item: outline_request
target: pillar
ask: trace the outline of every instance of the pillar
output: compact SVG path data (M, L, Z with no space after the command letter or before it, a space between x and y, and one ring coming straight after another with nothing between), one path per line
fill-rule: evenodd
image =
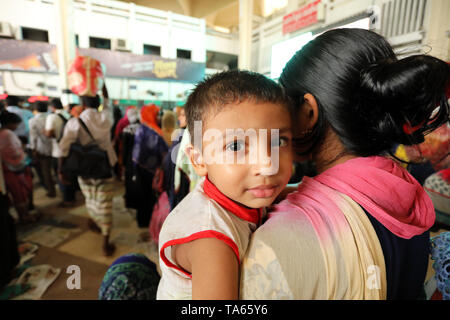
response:
M67 74L70 62L75 58L76 50L74 30L74 15L73 0L58 0L55 2L56 6L56 10L57 30L59 31L57 48L58 56L58 66L60 81L61 97L63 104L67 104L69 101L69 95L63 93L64 89L69 89L68 79Z
M238 67L239 69L250 70L251 68L251 56L252 34L253 10L253 0L239 0L239 46Z

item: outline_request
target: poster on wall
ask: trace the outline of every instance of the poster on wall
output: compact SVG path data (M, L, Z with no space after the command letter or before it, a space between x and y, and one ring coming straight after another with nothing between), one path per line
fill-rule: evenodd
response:
M145 79L174 80L194 83L203 79L205 72L205 63L199 63L184 59L167 59L151 55L139 55L126 52L121 52L102 49L90 48L79 48L79 54L89 56L102 62L106 67L106 76Z
M89 56L98 60L106 66L106 76L113 77L159 80L170 80L183 82L196 83L204 78L206 64L195 62L185 59L166 59L158 56L148 55L141 55L124 52L93 48L79 48L79 54ZM56 45L42 42L7 39L0 39L0 70L51 73L58 74L58 64L57 49Z
M0 70L19 71L54 73L58 73L57 50L56 46L48 43L32 41L21 41L9 39L0 39Z

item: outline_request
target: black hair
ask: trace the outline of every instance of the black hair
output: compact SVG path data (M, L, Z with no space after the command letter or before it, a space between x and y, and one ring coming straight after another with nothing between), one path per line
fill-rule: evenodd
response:
M48 103L44 101L36 101L33 106L33 109L38 111L44 113L48 111Z
M285 67L280 77L280 82L294 101L296 108L301 107L305 93L313 94L318 104L319 116L317 123L305 144L310 146L306 153L312 151L324 138L326 129L330 127L334 130L348 152L358 156L367 156L378 155L388 152L397 144L413 145L424 141L424 135L448 121L449 107L445 92L450 76L450 68L445 62L430 56L418 55L398 60L389 43L381 36L371 31L360 29L336 29L326 32L310 42L294 55ZM430 119L437 106L440 106L439 111ZM404 129L415 128L412 131Z
M22 122L22 121L21 117L14 113L12 113L7 111L4 111L0 112L0 123L2 127L8 124L16 124Z
M94 109L98 109L100 105L100 99L99 95L94 96L96 97L82 96L80 96L81 104L84 107L92 108Z
M50 106L54 107L56 109L63 109L63 106L61 101L60 98L52 98L50 102Z
M18 106L20 101L19 97L14 95L8 95L6 99L7 106Z
M214 74L198 83L193 91L186 100L185 109L188 129L192 138L194 134L194 121L204 121L206 117L218 112L228 105L233 104L237 104L247 100L251 100L257 103L266 103L268 102L285 106L289 112L291 111L289 99L282 88L277 83L263 75L250 71L236 70L232 70Z

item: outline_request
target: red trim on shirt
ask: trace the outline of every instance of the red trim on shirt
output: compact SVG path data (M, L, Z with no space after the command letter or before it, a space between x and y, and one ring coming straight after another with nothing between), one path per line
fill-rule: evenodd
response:
M165 256L165 249L170 246L177 245L190 242L198 239L205 238L215 238L222 241L232 249L236 256L240 265L240 259L239 252L238 248L236 244L232 239L225 235L217 231L211 230L206 230L192 234L188 237L171 240L165 243L162 247L160 251L160 256L162 260L167 266L175 269L181 272L190 278L193 276L185 270L174 264Z
M238 217L244 220L258 225L261 221L262 209L246 208L238 204L230 199L226 196L206 177L203 186L204 191L211 199L215 200L218 204Z

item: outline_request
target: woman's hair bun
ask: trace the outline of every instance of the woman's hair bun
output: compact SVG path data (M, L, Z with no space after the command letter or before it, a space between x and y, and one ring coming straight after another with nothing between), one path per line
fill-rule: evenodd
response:
M372 65L361 71L359 94L360 110L364 110L366 117L370 118L374 135L378 136L388 144L397 143L409 145L420 143L424 141L424 135L440 126L449 120L449 107L446 95L446 88L449 84L450 74L450 66L443 61L433 57L424 55L417 55L398 60L390 59Z

